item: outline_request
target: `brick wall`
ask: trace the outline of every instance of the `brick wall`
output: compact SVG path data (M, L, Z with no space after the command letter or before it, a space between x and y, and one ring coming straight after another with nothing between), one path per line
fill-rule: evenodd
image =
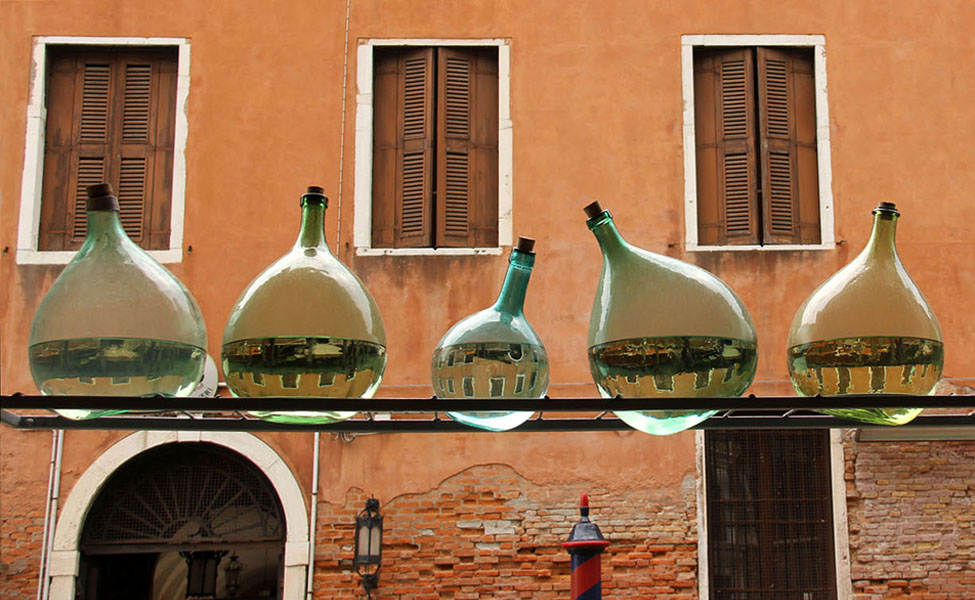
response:
M845 456L853 587L856 600L874 600L903 597L943 600L975 598L975 442L899 442L865 443L854 441L852 434L847 434Z
M421 494L411 494L381 500L384 519L383 564L376 599L418 600L503 598L568 599L570 580L570 557L560 546L579 517L578 504L582 491L590 493L591 517L612 544L602 556L604 596L608 598L664 598L690 600L697 597L697 559L694 486L692 479L680 490L665 492L649 489L614 493L603 489L587 489L584 482L574 482L557 489L532 484L506 465L474 466L442 482L437 488ZM368 494L355 490L347 494L343 507L320 502L315 580L316 596L332 598L361 597L358 578L352 575L353 526L355 514L363 507Z
M3 430L0 436L0 598L7 600L36 599L45 512L50 455L51 433L46 431L30 432L15 431L1 424Z

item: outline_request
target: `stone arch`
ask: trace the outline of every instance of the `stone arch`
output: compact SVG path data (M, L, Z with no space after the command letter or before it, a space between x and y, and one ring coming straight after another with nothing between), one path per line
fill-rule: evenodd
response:
M102 487L115 470L130 459L144 451L162 444L184 442L208 442L234 450L248 459L268 478L277 494L285 516L286 526L284 557L283 599L298 600L304 597L309 544L308 514L301 489L295 476L277 453L267 444L252 434L239 432L136 432L122 439L94 460L78 480L62 506L55 530L50 565L50 599L55 600L74 600L80 555L78 546L87 513Z

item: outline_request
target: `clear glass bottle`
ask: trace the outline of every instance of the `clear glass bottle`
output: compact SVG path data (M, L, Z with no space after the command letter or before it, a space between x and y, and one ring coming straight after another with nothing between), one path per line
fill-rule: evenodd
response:
M363 284L327 247L324 231L324 216L328 201L321 187L310 186L301 198L301 225L297 241L290 251L270 265L247 286L232 309L224 333L222 347L222 366L225 379L231 392L237 397L264 397L287 396L342 398L367 398L372 396L380 384L386 365L386 339L383 321L375 301ZM269 405L268 410L252 411L253 415L269 421L285 423L331 423L354 416L355 411L278 411Z
M788 340L788 370L795 389L799 395L892 394L932 394L943 372L943 340L939 323L931 307L900 261L895 247L895 231L899 214L894 203L882 202L873 212L873 229L867 245L856 258L820 285L803 303L793 319ZM895 425L908 423L922 411L916 408L860 409L826 410L821 412L871 423Z
M464 318L449 329L437 345L432 357L431 378L436 395L445 398L540 398L546 395L549 382L549 365L546 351L539 337L523 314L523 305L535 257L533 239L520 237L509 258L509 266L499 296L492 306ZM447 413L455 420L474 427L495 431L503 431L519 426L533 414L528 411L476 411Z
M61 273L43 299L34 317L29 340L29 363L34 380L41 394L83 396L188 396L202 378L206 355L206 329L196 301L181 282L126 235L119 218L119 203L109 183L87 187L87 237L79 251ZM121 408L96 410L61 410L59 414L74 419L94 418L124 412Z
M634 247L622 238L609 212L595 202L585 208L588 226L598 240L603 256L603 266L591 315L588 339L588 356L592 375L602 397L734 397L745 392L754 378L757 366L757 341L753 324L745 305L728 286L709 272L689 263ZM621 411L616 414L634 429L658 435L671 434L691 427L709 418L715 411L669 410L665 411Z

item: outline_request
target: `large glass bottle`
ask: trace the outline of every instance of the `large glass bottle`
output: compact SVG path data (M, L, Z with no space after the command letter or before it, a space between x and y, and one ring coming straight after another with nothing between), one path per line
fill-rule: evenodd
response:
M542 398L546 393L549 382L549 365L546 351L539 337L523 314L523 305L535 257L533 239L520 236L509 257L509 266L498 298L492 306L464 318L449 329L439 342L432 356L431 377L435 395L445 398ZM503 431L519 426L533 414L528 411L475 411L447 413L455 420L471 426L493 431Z
M941 376L943 361L942 333L934 312L900 261L895 246L896 223L899 213L893 203L882 202L873 212L873 229L866 247L855 259L820 285L798 309L791 326L788 341L788 370L795 389L800 395L891 394L927 395L933 392ZM914 408L861 408L828 410L822 412L872 423L896 425L909 422L922 411Z
M603 266L591 315L588 339L588 356L592 375L602 397L731 397L741 395L751 384L757 368L757 343L753 323L743 303L729 287L709 272L689 263L634 247L622 238L609 212L594 202L585 208L588 226L598 240L603 256ZM693 426L712 416L716 411L668 410L664 411L621 411L616 414L634 429L658 435L671 434Z
M238 397L264 397L287 396L345 398L372 397L379 385L386 366L386 339L383 321L375 301L362 283L327 247L324 232L324 216L328 201L322 188L311 185L301 197L301 225L297 241L290 251L269 266L247 286L232 309L223 336L222 367L229 390ZM250 413L269 421L285 423L327 423L348 419L355 411L280 411L269 405L268 409Z
M108 183L87 187L87 236L81 248L57 279L43 299L34 317L29 340L29 363L35 383L42 394L85 396L188 396L201 379L206 359L206 329L197 303L182 283L127 236L119 219L119 204ZM92 418L124 412L121 408L97 410L61 410L59 414L74 419Z

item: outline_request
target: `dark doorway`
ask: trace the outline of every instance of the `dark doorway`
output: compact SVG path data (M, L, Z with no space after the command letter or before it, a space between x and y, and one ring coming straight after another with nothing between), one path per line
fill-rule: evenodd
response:
M187 596L187 556L208 555L218 557L215 565L208 569L206 592L197 598L278 598L282 587L282 560L286 530L284 515L277 493L263 472L242 455L214 443L168 443L148 450L121 465L103 485L87 514L80 541L81 563L76 600L171 600ZM231 586L225 568L233 556L239 557L241 566Z
M136 554L106 555L84 558L80 574L79 585L83 591L82 598L104 600L152 600L152 582L158 556L155 552Z

